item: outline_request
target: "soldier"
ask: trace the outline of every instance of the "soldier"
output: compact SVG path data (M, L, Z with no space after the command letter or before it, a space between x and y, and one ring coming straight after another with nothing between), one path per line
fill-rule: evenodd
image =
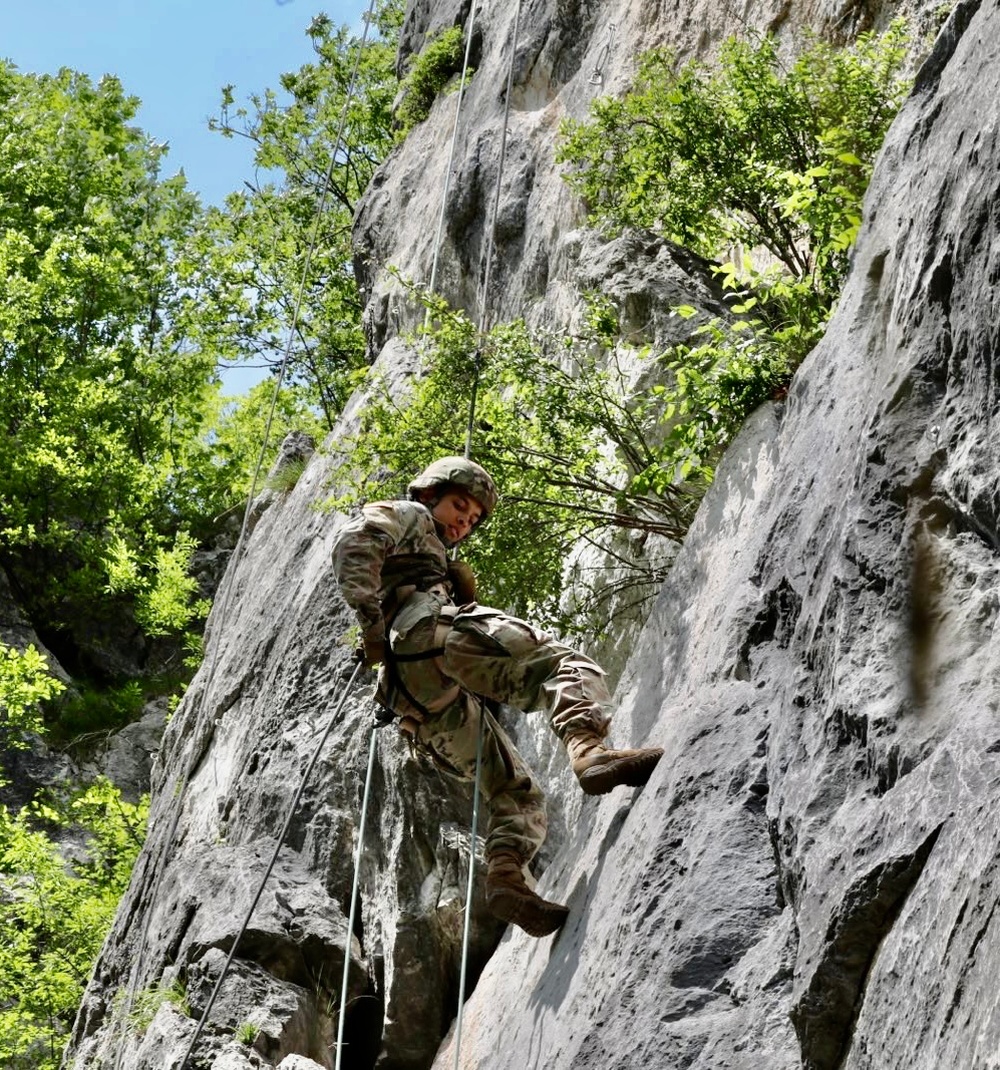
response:
M611 750L604 745L609 719L604 711L610 700L600 666L524 621L476 603L474 577L466 564L448 559L448 552L490 516L499 497L492 479L480 465L461 457L445 457L432 464L408 486L408 500L370 503L337 534L332 561L345 600L354 609L363 631L360 655L367 666L380 664L378 696L421 750L443 771L466 780L474 777L480 718L484 721L481 790L490 814L486 842L488 907L493 914L537 937L556 931L567 918L567 907L539 898L527 883L527 866L546 837L543 792L483 699L506 703L523 710L544 709L564 745L584 793L601 795L620 785L645 785L663 749Z

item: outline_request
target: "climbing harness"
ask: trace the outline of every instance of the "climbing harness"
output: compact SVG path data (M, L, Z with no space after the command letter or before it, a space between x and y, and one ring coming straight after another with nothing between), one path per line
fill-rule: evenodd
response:
M616 23L612 22L609 26L609 36L599 55L589 80L589 84L596 86L603 85L604 77L604 69L610 57L612 51L617 29Z

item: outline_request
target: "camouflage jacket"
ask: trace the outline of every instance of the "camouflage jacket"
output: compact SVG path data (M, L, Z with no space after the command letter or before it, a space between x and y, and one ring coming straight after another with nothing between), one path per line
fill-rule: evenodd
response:
M438 584L447 587L448 558L445 545L438 536L430 510L420 502L402 500L376 502L365 506L360 515L349 520L336 536L332 553L333 567L345 601L354 610L365 636L376 640L385 636L386 622L415 591L425 591Z

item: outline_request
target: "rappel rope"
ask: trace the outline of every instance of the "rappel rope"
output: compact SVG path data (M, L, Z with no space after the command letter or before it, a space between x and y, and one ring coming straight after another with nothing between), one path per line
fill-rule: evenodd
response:
M447 203L460 126L460 118L470 60L474 25L477 7L477 0L472 0L467 32L463 65L457 97L453 130L442 195L433 253L431 273L428 288L430 295L435 293L440 250L442 245Z
M458 1003L455 1034L454 1070L459 1070L460 1061L468 962L468 951L471 933L472 905L474 893L481 780L486 711L485 701L480 697L480 717L477 737L476 768L474 783L469 856L469 863L463 931Z
M348 994L351 943L355 927L365 829L376 750L376 729L373 725L370 737L369 754L354 859L354 870L344 953L344 965L342 979L341 998L336 1047L335 1070L341 1070L344 1032Z
M454 1042L454 1070L460 1070L461 1051L476 863L483 747L487 714L485 700L480 697L480 711L472 810L468 876L465 906L458 1001ZM506 154L507 133L511 107L514 65L522 0L518 0L515 15L506 87L506 95L492 213L487 233L487 252L479 303L480 321L480 340L488 329L489 301L496 228ZM481 369L482 340L476 347L474 375L465 443L465 458L470 459L475 423L475 415Z
M303 774L298 788L288 809L286 818L261 881L234 940L181 1063L182 1070L186 1065L201 1034L234 958L238 946L247 928L275 865L297 810L299 802L329 735L341 712L353 685L362 668L360 661L342 690L340 699L319 741ZM349 954L354 913L348 929L345 960L349 962ZM368 793L366 783L365 802L361 820L363 829ZM375 739L373 731L370 751L374 754ZM359 833L359 854L361 847L361 838Z
M235 573L249 526L252 505L267 452L276 406L287 368L300 316L308 275L318 239L319 228L332 182L338 154L342 145L350 107L356 90L360 63L374 15L375 0L371 0L368 9L363 17L364 25L329 165L326 173L316 216L307 250L286 343L266 422L262 444L250 486L240 531L232 556L234 568L223 589L218 611L218 633L222 633L227 616L231 592L235 585ZM239 942L249 922L281 846L299 798L319 753L318 746L295 799L287 821L275 849L275 854L237 937L181 1064L184 1070L203 1029ZM152 913L151 907L145 915L138 951L129 984L128 997L121 1013L121 1023L127 1023L135 998L140 970L145 953ZM164 841L167 851L174 840L182 810L182 800L193 770L188 768L177 782L174 793L177 800L168 834ZM215 643L203 694L208 694L217 666L219 644ZM156 901L164 867L158 867L149 899L150 904ZM324 742L360 667L357 667L320 745ZM118 1044L114 1067L119 1070L125 1045Z

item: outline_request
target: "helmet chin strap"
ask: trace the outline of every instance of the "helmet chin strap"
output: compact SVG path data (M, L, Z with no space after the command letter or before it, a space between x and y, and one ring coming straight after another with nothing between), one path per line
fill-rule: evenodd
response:
M443 524L433 517L433 510L443 497L443 492L441 493L431 494L426 497L420 496L418 500L432 513L432 517L438 536L448 549L452 549L458 544L448 539L446 536Z

